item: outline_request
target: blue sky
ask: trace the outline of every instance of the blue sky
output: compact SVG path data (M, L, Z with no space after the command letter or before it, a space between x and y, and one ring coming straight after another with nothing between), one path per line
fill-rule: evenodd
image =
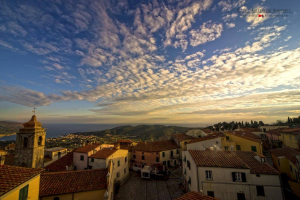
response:
M58 0L48 1L0 1L0 120L24 121L30 118L32 107L37 107L37 114L40 120L47 123L188 123L210 124L221 121L236 120L261 120L268 123L281 119L300 115L300 65L299 14L300 2L296 0L287 3L282 1L210 0L195 1L190 0L148 1L62 1ZM273 9L290 9L289 13L277 11ZM266 9L273 12L265 13Z

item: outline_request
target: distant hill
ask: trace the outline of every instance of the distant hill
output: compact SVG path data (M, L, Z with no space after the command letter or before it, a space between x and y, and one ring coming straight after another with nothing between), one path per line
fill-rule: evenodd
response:
M14 133L18 132L20 127L22 127L22 123L17 122L1 121L0 122L0 137L5 136L12 135Z
M115 135L126 135L137 136L139 139L146 140L152 139L157 140L161 137L176 133L185 133L192 128L174 126L154 125L141 125L135 126L127 125L125 126L121 126L110 129L102 130L104 131L83 132L74 133L72 134L82 135L86 135L105 136L106 134Z

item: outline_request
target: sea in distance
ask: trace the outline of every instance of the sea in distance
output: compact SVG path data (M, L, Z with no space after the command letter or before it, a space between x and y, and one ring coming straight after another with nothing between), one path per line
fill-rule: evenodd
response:
M108 129L111 129L119 126L130 125L128 124L43 124L42 127L46 128L46 138L54 138L67 135L71 133L84 132L100 131ZM197 125L193 124L166 124L164 125L169 126L173 125L176 126L193 127L197 127ZM15 140L16 140L16 135L11 136L0 137L0 141ZM140 124L130 124L134 126L138 125Z

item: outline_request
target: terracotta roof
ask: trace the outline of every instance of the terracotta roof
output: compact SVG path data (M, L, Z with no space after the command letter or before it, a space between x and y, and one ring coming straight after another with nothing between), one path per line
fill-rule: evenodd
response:
M105 159L107 158L117 151L117 149L111 148L113 149L107 148L103 148L105 149L102 149L98 151L94 154L88 157L94 158Z
M73 163L73 153L74 151L67 153L66 155L57 160L45 167L44 168L48 171L54 172L59 171L66 171L66 166L71 166Z
M274 129L266 131L266 133L273 134L277 135L278 136L282 135L280 133L280 131L283 129L277 128L279 129Z
M256 135L251 132L243 131L227 131L229 132L225 132L225 134L229 134L234 135L238 137L239 137L249 140L256 142L261 143L261 137Z
M262 163L255 159L256 153L252 152L236 151L215 151L193 150L189 150L190 153L197 166L208 167L212 167L233 168L250 169L250 173L257 174L279 174L278 171L268 164L266 163Z
M191 191L176 199L174 200L219 200L219 199L212 197L202 194L199 193L194 191Z
M131 152L134 146L124 145L120 145L120 149L124 149L129 151L130 152Z
M0 165L0 196L1 196L6 193L15 188L34 177L41 173L44 170L42 169L36 169L20 167L5 165Z
M234 152L240 159L250 167L250 172L253 174L279 174L279 172L274 168L267 163L262 163L257 160L256 159L254 156L258 155L254 152L237 151L235 152Z
M121 143L132 143L132 141L130 140L119 140L116 142Z
M199 142L205 141L208 140L215 139L220 137L224 137L225 135L222 133L212 133L214 134L209 134L209 135L197 138L195 138L189 141L188 144Z
M133 151L137 151L152 152L158 152L167 150L181 148L172 140L167 140L165 141L158 141L150 142L144 143L146 142L140 142L135 146L133 147Z
M241 128L242 131L257 132L264 132L262 131L258 128Z
M70 193L97 190L105 189L107 187L106 178L109 169L96 169L94 170L88 170L72 171L58 172L44 173L41 175L40 186L40 197L53 195L66 194Z
M270 153L277 157L285 156L285 157L293 163L296 164L296 159L295 155L300 155L300 150L298 150L287 147L288 148L269 149Z
M191 155L197 166L208 167L215 167L234 168L240 168L249 169L250 167L243 162L233 151L215 151L195 150L188 150Z
M298 132L300 131L300 128L288 128L280 130L285 133Z
M194 137L184 134L179 133L177 134L173 134L172 137L180 141L181 143L181 141L193 139Z
M7 144L6 148L15 148L16 145L13 143L8 145Z
M87 153L91 151L95 148L100 146L102 144L94 143L93 144L89 144L75 150L74 152Z
M211 133L213 131L209 129L200 129L204 132L207 133Z

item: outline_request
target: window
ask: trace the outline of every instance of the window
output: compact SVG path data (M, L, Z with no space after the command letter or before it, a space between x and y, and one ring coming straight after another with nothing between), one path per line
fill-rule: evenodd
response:
M126 174L126 168L124 168L124 174Z
M212 171L208 170L205 171L206 176L206 180L212 180Z
M246 182L246 174L242 172L232 172L232 178L234 182Z
M179 154L179 150L177 148L176 153L177 154Z
M21 189L20 188L19 195L19 200L27 200L28 194L28 189L29 185L26 185L26 186Z
M237 193L237 200L246 200L245 195L244 193Z
M251 146L251 150L254 152L257 152L256 146Z
M60 200L59 197L56 197L52 200Z
M212 197L216 197L214 195L214 191L207 191L207 195Z
M163 161L163 165L166 165L166 161Z
M156 162L159 162L159 157L156 157Z
M120 173L118 171L117 176L118 179L120 177Z
M186 155L184 158L184 162L186 162Z
M228 146L224 146L226 152L228 150Z
M133 158L136 159L136 155L133 155Z
M94 158L91 158L91 162L94 162Z
M264 187L265 186L256 186L257 194L257 196L265 196Z
M171 157L173 157L173 151L171 149Z
M26 136L24 139L23 147L26 148L27 148L28 144L28 138Z
M292 166L290 164L290 171L293 172Z
M142 156L142 160L145 160L145 158L143 154Z
M226 136L226 141L229 141L229 136Z
M236 150L239 151L241 150L241 146L240 145L236 145Z
M162 152L162 157L165 157L165 152Z
M191 185L191 177L189 177L189 179L188 184Z
M127 157L125 157L125 162L127 162Z
M41 135L38 139L38 145L41 146L42 144L42 137Z
M191 168L190 163L191 162L187 161L187 166L190 170Z
M118 160L118 168L120 165L120 160Z
M81 162L82 161L84 161L84 156L82 154L80 157Z

